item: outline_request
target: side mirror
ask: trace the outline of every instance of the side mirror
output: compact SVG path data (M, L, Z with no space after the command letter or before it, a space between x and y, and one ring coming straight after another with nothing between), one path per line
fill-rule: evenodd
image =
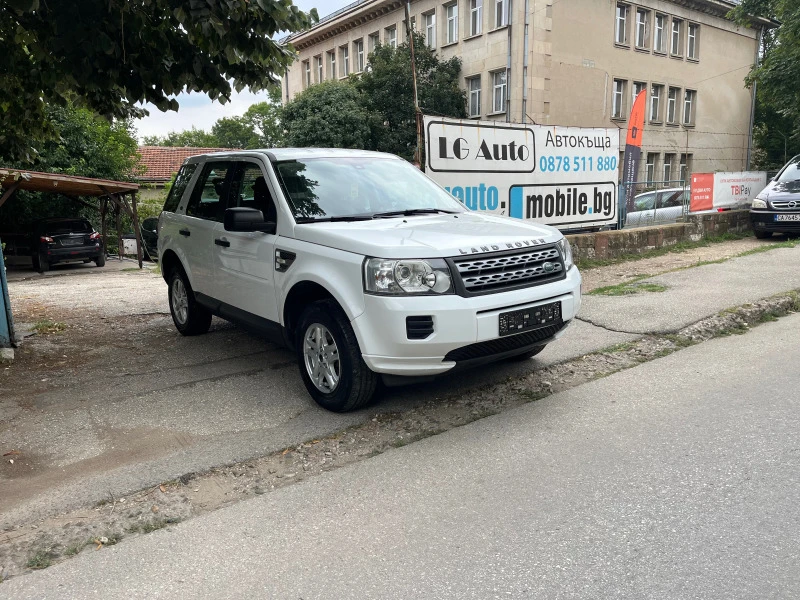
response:
M276 223L264 221L263 213L259 210L251 208L237 207L227 209L224 214L224 228L226 231L241 232L254 232L258 231L270 234L276 233Z

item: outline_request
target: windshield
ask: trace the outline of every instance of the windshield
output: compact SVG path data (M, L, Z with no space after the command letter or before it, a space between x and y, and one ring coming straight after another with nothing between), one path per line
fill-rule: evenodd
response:
M436 185L416 168L402 160L378 157L330 157L283 161L275 164L280 183L298 222L306 222L353 217L358 218L370 218L387 213L416 211L422 214L426 212L464 212L464 207L448 193Z
M777 181L783 182L800 180L800 156L796 156L789 162L777 178Z

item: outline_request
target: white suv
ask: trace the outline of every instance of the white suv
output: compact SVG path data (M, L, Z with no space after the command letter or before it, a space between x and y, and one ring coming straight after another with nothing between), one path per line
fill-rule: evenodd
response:
M412 165L394 156L366 151L309 149L278 149L203 155L189 158L179 171L159 220L158 249L173 319L182 335L206 333L213 314L254 328L296 350L302 378L313 399L332 411L348 411L367 405L381 377L388 386L428 378L459 368L509 357L531 357L561 335L580 307L581 276L572 262L570 246L558 229L471 212Z

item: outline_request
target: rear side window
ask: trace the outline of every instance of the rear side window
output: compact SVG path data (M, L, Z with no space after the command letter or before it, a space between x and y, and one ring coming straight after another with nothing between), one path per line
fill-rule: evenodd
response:
M177 209L185 190L197 167L197 163L184 164L180 169L172 186L168 194L163 210L169 212L173 212Z

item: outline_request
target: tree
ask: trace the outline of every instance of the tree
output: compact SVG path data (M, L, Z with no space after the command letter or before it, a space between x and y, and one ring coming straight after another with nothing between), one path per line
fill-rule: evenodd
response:
M354 79L357 89L361 92L364 106L375 118L373 122L373 144L375 148L411 159L416 147L416 127L410 54L410 46L407 41L396 48L386 45L380 45L369 55L366 70L359 78ZM459 86L461 61L457 56L443 62L425 42L423 35L413 34L419 103L422 112L458 118L466 118L466 94Z
M286 142L288 146L308 147L369 148L372 136L370 126L373 117L362 105L359 91L348 81L327 81L309 87L298 95L282 109L283 124L286 131Z
M212 129L212 134L216 139L219 147L227 148L250 149L258 146L258 137L255 133L252 126L242 117L224 117L217 120Z
M281 123L281 114L282 110L280 94L280 88L274 86L268 90L269 96L269 101L251 105L243 116L253 129L258 139L257 148L266 148L277 147L283 144L283 129Z
M199 147L214 148L221 147L219 141L216 136L204 130L193 128L179 132L173 131L164 136L145 136L143 139L143 145L152 146L192 147Z
M741 4L731 11L730 16L741 25L751 25L754 16L775 19L781 23L777 29L768 29L763 33L760 65L754 65L746 79L747 86L756 85L756 109L754 129L754 141L756 148L754 165L772 171L783 165L786 157L790 157L800 152L800 4L795 0L742 0Z
M179 109L174 96L185 90L205 93L214 100L229 101L233 86L237 91L247 87L256 92L274 83L295 57L291 49L271 39L280 31L293 32L308 28L318 19L316 9L304 14L288 0L192 0L186 3L169 0L82 0L78 2L11 0L0 5L0 54L3 58L3 84L0 88L0 146L7 157L34 160L34 141L55 135L55 127L46 119L47 104L64 105L70 101L108 117L126 118L143 114L137 103L150 101L162 111Z

